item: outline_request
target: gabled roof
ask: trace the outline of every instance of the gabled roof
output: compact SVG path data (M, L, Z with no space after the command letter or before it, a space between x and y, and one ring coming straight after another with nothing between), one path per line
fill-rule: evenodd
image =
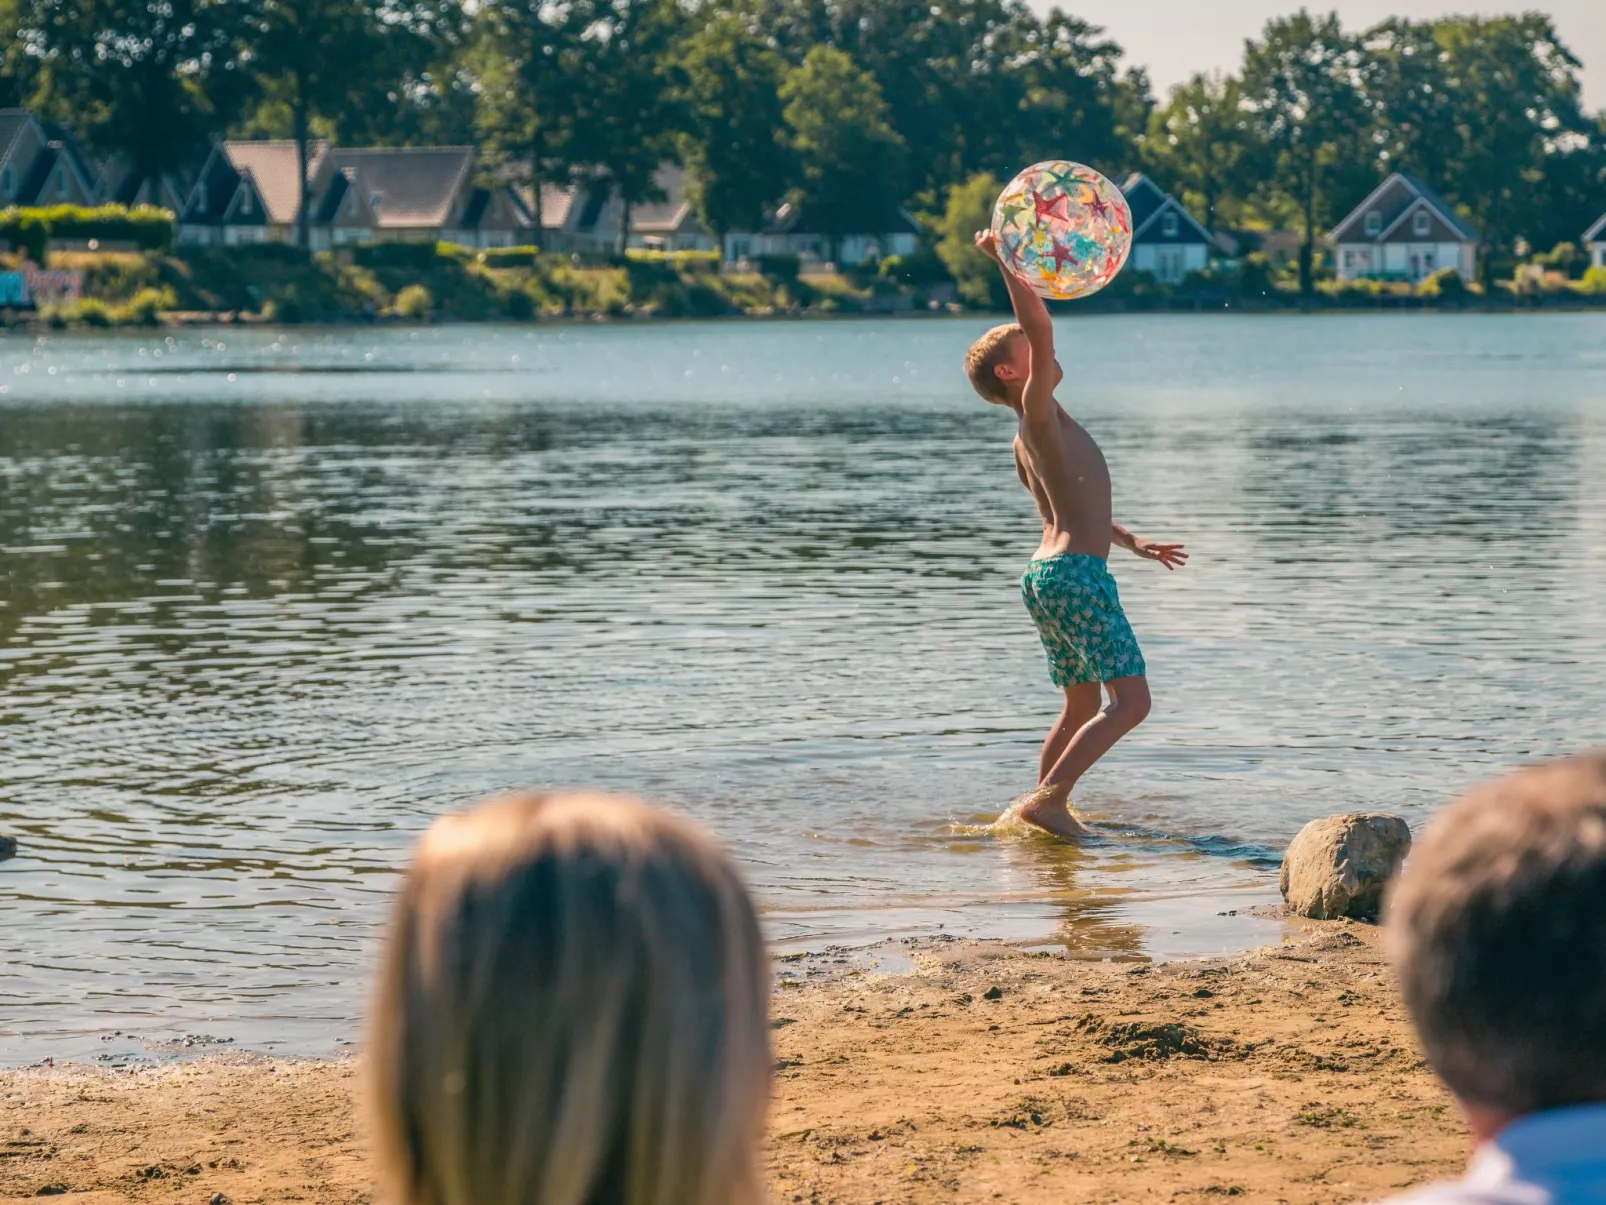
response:
M1479 237L1478 233L1456 213L1454 208L1422 180L1409 172L1401 171L1396 173L1454 230L1467 240L1477 241Z
M1606 241L1606 212L1583 234L1583 241L1587 243L1599 241Z
M59 156L59 149L47 145L33 160L16 191L17 201L21 206L33 206L39 203L40 194L57 163Z
M224 153L235 170L243 174L249 172L255 181L256 189L271 222L286 225L296 222L300 203L297 144L292 140L265 140L261 141L227 141L222 144ZM308 179L316 177L321 158L330 151L326 142L319 141L308 144Z
M1215 242L1212 235L1175 197L1165 192L1153 181L1142 173L1134 173L1120 186L1132 212L1133 231L1132 236L1134 244L1147 233L1165 210L1174 210L1196 233L1201 241L1212 246Z
M0 158L4 158L11 149L17 138L26 126L33 121L32 115L25 109L18 108L0 109Z
M427 147L423 148L337 148L331 152L336 168L354 170L356 184L373 207L375 222L381 227L441 226L451 221L451 204L472 170L474 152L471 147Z
M1155 182L1144 174L1135 172L1119 185L1131 211L1134 231L1141 227L1165 202L1167 195Z
M1426 204L1447 226L1464 240L1477 242L1480 236L1454 210L1443 198L1417 177L1406 171L1394 171L1382 182L1328 234L1328 241L1378 243L1419 201ZM1404 189L1403 203L1398 210L1382 215L1382 227L1377 235L1364 234L1364 224L1360 234L1349 233L1349 227L1358 222L1363 222L1366 213L1376 208L1387 195Z
M540 187L541 214L544 227L550 229L561 229L567 221L571 207L579 191L575 186L544 183ZM534 220L534 201L527 184L525 190L519 193L521 202Z

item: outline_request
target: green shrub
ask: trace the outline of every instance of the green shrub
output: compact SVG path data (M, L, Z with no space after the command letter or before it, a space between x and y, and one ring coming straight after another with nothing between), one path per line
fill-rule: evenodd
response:
M11 208L0 213L0 236L5 238L11 250L20 251L37 264L44 265L50 231L48 226L34 211Z
M426 320L435 307L435 300L428 289L421 284L411 284L402 289L396 296L393 308L396 314L403 318L417 321Z
M781 255L763 255L756 257L755 262L761 274L789 283L794 283L800 278L801 264L799 257L793 253Z
M936 254L928 250L923 250L909 256L889 256L880 262L879 271L880 277L918 288L951 282L952 278L942 259Z
M11 208L0 213L0 233L13 239L13 246L17 246L20 232L41 224L48 239L100 240L106 242L128 242L144 250L166 252L172 248L174 233L174 217L170 212L150 206L128 207L117 205L90 207L63 205L25 209Z
M1606 296L1606 266L1592 266L1583 274L1581 285L1582 291L1592 294Z
M683 250L668 251L633 247L626 252L626 262L660 264L682 272L699 272L718 271L722 256L716 251L705 251Z
M76 320L87 326L101 328L111 326L111 316L107 306L101 301L91 298L85 298L78 301L74 308Z
M154 326L159 323L161 312L176 308L176 299L171 289L147 287L141 289L124 305L115 312L115 316L121 323L144 326Z
M378 243L358 246L353 249L355 264L370 268L395 268L415 270L425 270L434 267L438 258L437 245L432 243Z
M1468 287L1456 268L1443 268L1417 285L1417 293L1424 297L1435 298L1441 301L1459 301L1467 297L1469 293Z
M1579 279L1589 266L1589 253L1586 249L1573 242L1560 242L1548 252L1534 255L1530 262L1546 270L1561 272L1571 279Z
M284 324L297 324L303 321L305 312L300 299L295 289L291 287L283 290L276 295L266 300L262 306L261 313L268 321Z
M478 253L478 260L488 267L500 269L535 266L542 253L539 248L531 246L512 247L487 249Z

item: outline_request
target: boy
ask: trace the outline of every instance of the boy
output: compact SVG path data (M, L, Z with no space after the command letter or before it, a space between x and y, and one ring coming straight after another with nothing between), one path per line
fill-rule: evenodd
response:
M1047 653L1052 681L1065 691L1064 707L1042 746L1037 787L1022 803L1021 820L1053 834L1071 839L1088 833L1068 807L1075 782L1119 739L1146 718L1151 704L1143 658L1121 606L1106 562L1113 542L1174 570L1188 561L1182 545L1144 541L1112 521L1110 472L1096 442L1058 405L1053 392L1064 375L1055 357L1052 322L1042 300L1000 263L1018 323L991 330L971 347L966 358L967 376L985 401L1010 407L1020 419L1014 447L1017 474L1035 501L1042 520L1042 540L1023 577L1023 594ZM997 241L989 231L975 234L977 248L998 263ZM1109 693L1109 705L1100 710L1101 687Z

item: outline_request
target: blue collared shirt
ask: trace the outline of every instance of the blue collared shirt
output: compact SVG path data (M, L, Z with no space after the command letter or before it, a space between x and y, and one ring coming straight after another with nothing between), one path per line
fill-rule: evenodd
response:
M1518 1119L1476 1150L1463 1179L1431 1185L1417 1192L1393 1200L1392 1205L1606 1205L1606 1104L1592 1104L1543 1112Z

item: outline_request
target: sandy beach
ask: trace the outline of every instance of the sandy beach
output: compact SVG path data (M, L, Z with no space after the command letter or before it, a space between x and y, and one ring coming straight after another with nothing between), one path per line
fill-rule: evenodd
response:
M776 1202L1089 1201L1234 1198L1268 1202L1365 1201L1457 1170L1469 1147L1460 1119L1416 1052L1370 926L1314 924L1284 945L1226 960L1149 965L1084 962L959 941L919 947L913 972L889 976L792 963L773 1004L778 1079L767 1157ZM190 1201L359 1203L374 1193L353 1100L357 1060L314 1062L227 1055L134 1070L41 1067L0 1074L0 1196L65 1195L88 1201Z

